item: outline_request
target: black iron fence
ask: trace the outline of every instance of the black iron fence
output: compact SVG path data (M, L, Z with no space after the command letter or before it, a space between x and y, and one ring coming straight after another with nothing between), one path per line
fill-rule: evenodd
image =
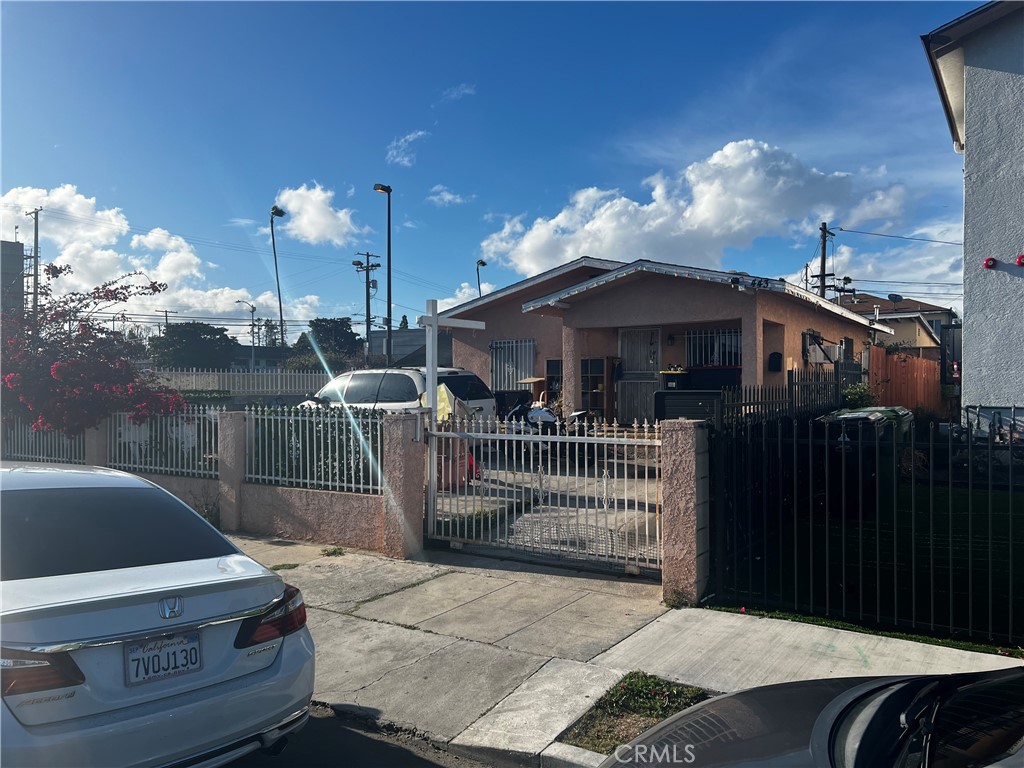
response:
M893 420L854 423L792 418L731 420L712 432L712 532L716 601L819 615L870 625L1004 643L1024 641L1024 446L1019 409L1006 409L1008 419L988 422L991 429L971 419L962 427Z

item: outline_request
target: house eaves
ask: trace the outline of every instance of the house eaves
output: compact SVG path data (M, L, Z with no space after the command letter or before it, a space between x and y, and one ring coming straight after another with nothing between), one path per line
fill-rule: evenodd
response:
M638 260L614 270L541 298L523 304L523 312L527 313L549 308L566 309L568 301L588 291L639 273L647 273L702 281L756 291L765 290L783 294L807 302L850 321L884 333L893 334L893 330L882 324L825 300L819 296L780 279L764 278L746 274L675 265L644 260Z
M520 291L527 290L548 280L568 273L576 269L583 268L601 269L607 271L614 270L622 266L624 262L613 261L588 257L582 257L513 284L439 313L441 317L456 317L464 313L479 309Z
M963 40L968 36L1010 14L1024 9L1024 2L989 2L921 37L922 41L943 107L956 153L963 153L965 144L964 127L964 67Z

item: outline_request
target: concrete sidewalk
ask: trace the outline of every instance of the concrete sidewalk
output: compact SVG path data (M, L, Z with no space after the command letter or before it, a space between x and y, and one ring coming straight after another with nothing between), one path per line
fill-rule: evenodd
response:
M627 671L638 670L725 693L776 682L827 677L950 672L1001 668L1021 663L1017 660L797 623L699 609L667 610L660 602L660 585L651 582L444 552L427 552L424 561L398 561L355 551L325 558L319 546L278 540L231 537L240 548L267 566L294 565L280 574L303 591L317 651L316 699L335 708L418 733L451 750L494 765L595 766L604 758L554 741Z

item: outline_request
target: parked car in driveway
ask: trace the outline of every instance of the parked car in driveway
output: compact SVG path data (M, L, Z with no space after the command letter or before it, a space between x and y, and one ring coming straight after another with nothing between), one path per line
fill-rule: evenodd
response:
M793 682L757 688L713 698L668 718L628 744L619 746L601 768L676 766L680 765L809 768L960 768L984 766L1024 766L1024 666L991 672L894 677L850 678Z
M356 408L368 408L392 411L406 411L421 408L421 396L426 392L426 368L408 367L351 371L336 377L302 405L327 405L334 406L349 405ZM438 385L445 385L479 419L490 419L496 416L496 401L491 391L475 373L458 368L439 368L438 373Z
M0 465L0 674L3 704L0 708L0 762L5 766L218 766L259 748L276 752L307 721L314 680L314 651L301 592L245 555L185 503L153 484L127 473L95 467L19 463Z

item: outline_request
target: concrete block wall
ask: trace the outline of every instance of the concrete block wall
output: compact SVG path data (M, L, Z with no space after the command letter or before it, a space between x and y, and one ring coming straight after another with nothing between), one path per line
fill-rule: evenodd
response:
M354 494L245 483L247 447L244 412L227 412L220 416L217 480L166 475L142 475L204 512L216 507L222 530L328 543L371 551L397 558L417 557L422 551L426 485L426 444L415 415L390 414L384 431L383 474L387 481L384 495ZM662 422L662 597L669 605L696 605L708 593L711 576L710 496L709 492L710 462L707 427L704 422L679 420ZM102 466L107 462L107 430L105 424L86 434L86 462Z
M385 418L383 453L383 476L387 479L384 495L375 495L313 490L246 483L247 449L245 413L227 412L220 415L218 435L218 479L137 473L174 494L208 516L217 517L222 531L329 543L370 551L397 558L410 558L422 553L426 446L415 414L388 414ZM85 463L105 467L108 460L108 428L105 422L85 435Z

